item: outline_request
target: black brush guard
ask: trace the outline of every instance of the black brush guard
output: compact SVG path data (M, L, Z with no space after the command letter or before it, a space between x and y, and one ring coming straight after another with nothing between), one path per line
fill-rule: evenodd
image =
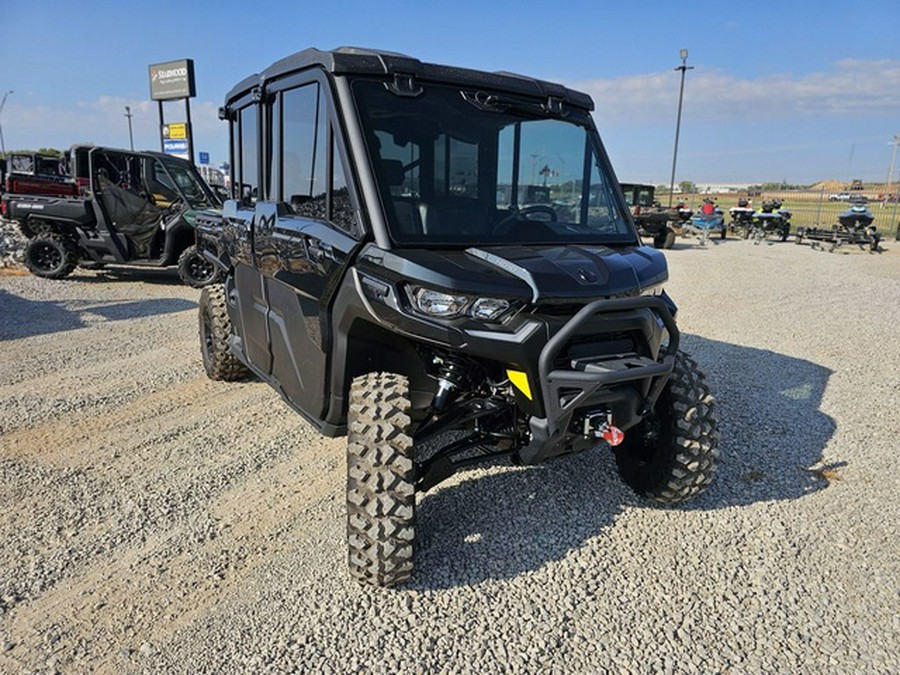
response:
M679 333L670 308L660 296L639 297L593 301L584 307L554 335L542 350L539 361L539 374L546 418L532 416L529 421L531 440L518 451L519 459L525 464L533 464L559 453L558 449L567 435L576 411L587 404L602 389L626 382L649 381L648 393L639 404L638 415L642 417L651 412L673 369L679 344ZM585 325L598 315L642 309L651 310L668 332L669 340L658 360L634 354L578 360L578 369L562 369L555 367L557 359L572 337L581 334Z

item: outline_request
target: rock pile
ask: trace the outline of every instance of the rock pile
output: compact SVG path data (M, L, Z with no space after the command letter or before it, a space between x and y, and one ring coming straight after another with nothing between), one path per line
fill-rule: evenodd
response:
M23 259L24 251L27 241L23 236L14 222L0 218L0 268L6 268L21 265Z

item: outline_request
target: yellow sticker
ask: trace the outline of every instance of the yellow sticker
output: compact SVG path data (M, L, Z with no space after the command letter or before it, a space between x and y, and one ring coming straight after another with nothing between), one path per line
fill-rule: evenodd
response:
M532 396L528 379L527 374L521 371L507 370L507 374L512 384L518 389L530 400L532 400Z

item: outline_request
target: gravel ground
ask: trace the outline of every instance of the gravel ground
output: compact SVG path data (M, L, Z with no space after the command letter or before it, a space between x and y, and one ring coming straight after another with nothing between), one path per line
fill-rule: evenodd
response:
M419 499L419 562L411 584L395 591L361 588L345 572L343 439L322 439L261 383L214 383L203 376L196 339L196 291L179 285L174 272L82 272L58 283L4 271L0 284L0 672L385 672L888 672L900 669L900 540L898 536L900 356L895 328L900 292L900 243L880 255L818 252L791 244L760 245L734 239L702 246L685 239L667 253L685 346L705 368L720 406L722 467L711 490L685 508L663 509L646 505L620 484L610 453L598 451L525 469L504 465L464 472Z

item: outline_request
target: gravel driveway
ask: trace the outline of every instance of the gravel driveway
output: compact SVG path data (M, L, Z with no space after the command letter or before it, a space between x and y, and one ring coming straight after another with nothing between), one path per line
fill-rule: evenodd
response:
M478 672L896 672L900 666L900 452L900 244L887 242L888 252L831 254L788 243L769 245L731 239L702 246L684 239L667 253L684 345L706 370L720 407L722 467L711 490L685 508L649 507L620 484L611 455L601 450L527 469L503 465L462 473L419 499L419 562L411 584L394 591L361 588L345 571L343 439L322 439L262 383L211 383L202 372L196 336L197 291L181 286L170 272L83 272L59 283L5 272L0 285L0 672Z

